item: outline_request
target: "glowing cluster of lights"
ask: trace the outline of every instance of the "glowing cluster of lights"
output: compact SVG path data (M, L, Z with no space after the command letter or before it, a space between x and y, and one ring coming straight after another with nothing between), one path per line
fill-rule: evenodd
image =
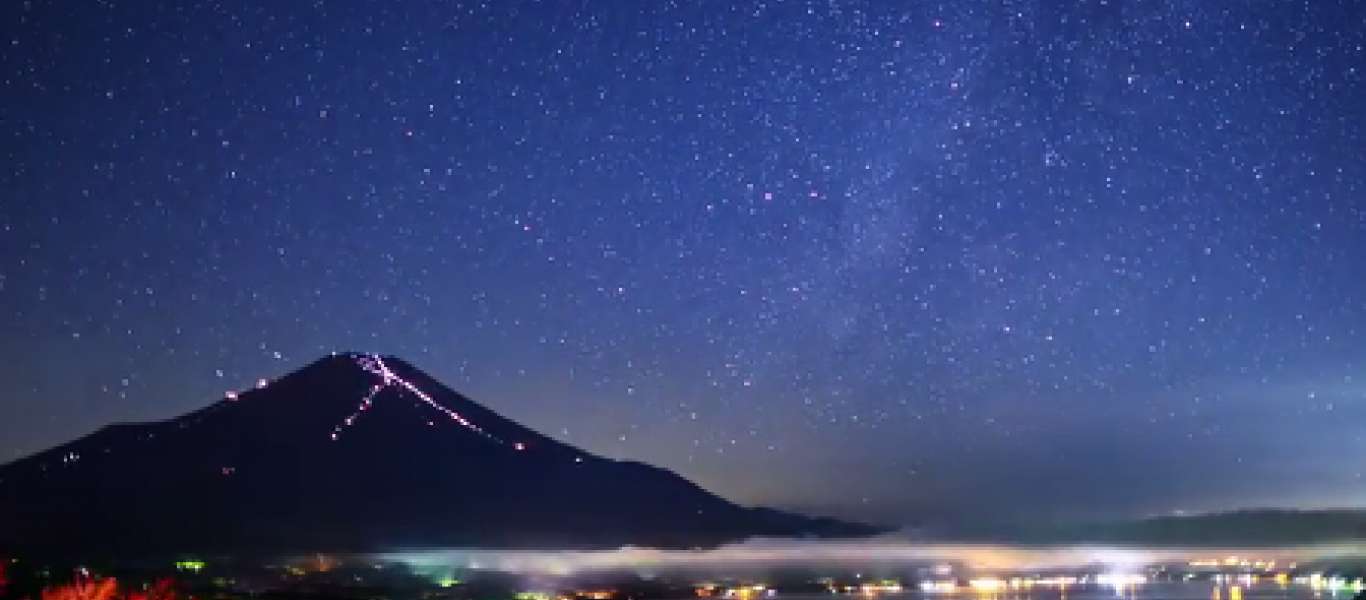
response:
M1093 584L1121 588L1131 588L1147 581L1142 575L1120 574L1101 574L1094 577L1056 576L1013 577L1005 578L990 576L975 578L967 582L967 589L982 595L992 595L1009 590L1014 591L1028 590L1037 587L1055 588L1063 590L1074 585L1095 583ZM963 589L955 579L930 579L919 582L920 591L927 594L955 594Z
M1366 580L1359 578L1350 580L1339 576L1326 576L1321 573L1313 573L1306 576L1298 576L1294 578L1294 583L1307 586L1316 591L1326 590L1333 594L1340 592L1347 591L1354 593L1359 593L1366 589Z
M1034 585L1049 587L1063 588L1078 584L1078 578L1073 576L1054 576L1052 577L1046 577L1023 579L1023 587L1030 587ZM1011 582L1013 587L1017 587L1016 582L1022 580L1012 579Z
M1132 573L1105 573L1096 576L1096 584L1108 586L1112 588L1117 596L1124 596L1126 591L1133 591L1136 587L1147 583L1147 579L1144 575Z
M875 595L884 593L893 594L897 594L901 593L905 590L899 581L891 580L882 580L884 581L864 583L859 586L859 592L865 595Z
M733 598L746 600L762 596L773 597L777 592L763 584L754 584L728 588L721 594L725 598Z
M1131 573L1104 573L1096 575L1095 582L1100 585L1106 585L1118 587L1125 586L1141 585L1146 583L1147 579L1144 575Z
M949 579L947 580L924 580L920 582L919 586L922 592L927 593L952 593L957 591L957 581Z
M379 355L372 354L354 356L355 363L363 370L378 377L379 381L370 388L360 402L356 410L335 426L330 434L332 440L337 440L346 428L354 424L362 413L370 409L379 393L392 387L408 392L433 409L443 414L451 420L471 431L499 443L503 441L488 433L459 413L441 404L412 382L395 373ZM518 441L514 447L518 450L525 450L525 445Z
M177 561L174 564L177 571L184 571L198 573L204 569L206 565L205 561L190 559Z
M1008 585L1007 581L1003 579L994 577L972 578L968 583L970 588L975 591L981 593L994 593L1006 589Z
M1221 567L1232 567L1265 571L1271 571L1276 569L1278 561L1251 559L1233 555L1221 559L1215 558L1208 558L1189 561L1189 566L1193 568L1210 569L1217 569ZM1293 569L1298 565L1291 563L1288 568Z

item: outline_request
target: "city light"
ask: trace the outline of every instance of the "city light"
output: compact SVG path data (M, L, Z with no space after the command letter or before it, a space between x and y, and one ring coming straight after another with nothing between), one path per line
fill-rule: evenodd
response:
M1104 573L1096 576L1096 583L1102 585L1117 586L1122 587L1127 586L1140 585L1147 582L1147 578L1141 574L1125 573Z
M733 598L748 599L757 597L761 595L768 596L773 596L775 591L767 588L765 584L757 584L753 585L740 586L727 589L722 595L727 598Z
M903 591L903 587L899 581L891 580L882 580L884 581L864 583L860 587L860 592L866 595L874 595L880 593L899 593Z
M933 594L939 594L954 593L957 589L957 583L953 580L926 580L920 582L919 587L922 592Z
M1007 587L1007 582L1002 579L994 577L987 577L983 578L976 578L969 580L969 587L973 590L980 593L988 593L1001 591Z
M201 560L181 560L174 563L176 570L197 573L201 571L207 564Z

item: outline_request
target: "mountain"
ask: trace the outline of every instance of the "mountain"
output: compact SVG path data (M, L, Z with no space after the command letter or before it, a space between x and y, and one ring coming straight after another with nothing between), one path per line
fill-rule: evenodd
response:
M328 356L298 371L180 417L157 423L112 425L73 442L0 467L0 552L108 554L353 552L448 546L574 548L632 545L668 547L708 546L749 536L862 536L879 531L868 526L735 505L668 471L643 464L603 458L543 436L469 400L396 357L348 353Z

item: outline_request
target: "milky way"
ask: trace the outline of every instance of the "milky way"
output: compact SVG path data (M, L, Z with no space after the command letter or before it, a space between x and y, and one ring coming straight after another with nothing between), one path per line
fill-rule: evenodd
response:
M940 518L1126 515L1264 505L1348 505L1366 500L1360 459L1366 449L1366 92L1366 14L1355 1L814 2L320 2L176 3L15 0L0 6L0 354L0 460L18 457L113 422L171 417L337 350L397 354L494 410L591 452L665 465L732 499L897 523Z

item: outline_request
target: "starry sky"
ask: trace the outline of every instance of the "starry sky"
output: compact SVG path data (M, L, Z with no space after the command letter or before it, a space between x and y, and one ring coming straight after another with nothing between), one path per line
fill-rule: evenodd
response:
M1366 505L1366 130L1366 9L1354 1L693 1L273 2L10 0L0 11L0 460L14 459L114 422L169 418L340 349L395 353L497 411L589 451L667 466L734 500L895 523L972 519L1094 518L1258 506Z

